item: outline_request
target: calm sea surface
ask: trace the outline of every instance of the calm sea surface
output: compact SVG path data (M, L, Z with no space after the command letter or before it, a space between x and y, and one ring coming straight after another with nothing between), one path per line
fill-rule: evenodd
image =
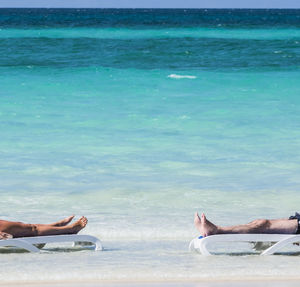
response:
M57 9L0 9L0 217L4 219L46 223L71 214L86 215L90 222L83 232L97 236L103 240L105 252L53 252L41 254L0 254L2 265L0 271L1 282L64 280L118 279L123 280L180 280L205 278L276 277L300 277L300 256L283 256L268 258L244 255L251 250L246 245L243 256L221 256L209 258L189 253L187 249L189 241L197 235L192 223L194 211L204 211L213 222L224 225L241 223L260 217L287 217L300 208L300 10L145 10ZM223 251L233 251L233 246L221 247Z

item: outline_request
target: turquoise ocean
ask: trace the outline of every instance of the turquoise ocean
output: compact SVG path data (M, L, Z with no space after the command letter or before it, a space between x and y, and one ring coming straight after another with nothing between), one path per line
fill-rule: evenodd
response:
M51 222L72 214L88 216L89 224L81 233L98 236L103 242L104 252L52 250L41 254L17 253L1 253L0 281L6 283L26 282L116 280L186 280L236 278L300 278L300 256L289 256L290 249L280 256L264 258L249 254L250 248L242 245L242 256L227 256L224 252L233 252L236 246L219 246L221 255L208 258L188 252L188 242L198 234L193 225L194 211L205 212L210 220L220 225L241 224L257 218L288 217L300 208L300 10L206 10L30 9L0 9L0 219L44 223Z

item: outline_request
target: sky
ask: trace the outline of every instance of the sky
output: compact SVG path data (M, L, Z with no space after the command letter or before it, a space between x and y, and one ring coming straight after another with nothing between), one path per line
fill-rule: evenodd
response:
M0 8L11 7L39 7L52 8L56 7L61 8L134 8L300 8L300 0L0 0Z

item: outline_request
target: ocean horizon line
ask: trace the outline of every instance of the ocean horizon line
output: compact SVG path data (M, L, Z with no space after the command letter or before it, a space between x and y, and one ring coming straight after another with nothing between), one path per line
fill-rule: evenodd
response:
M221 10L247 10L247 11L251 10L255 11L260 10L268 11L273 10L287 10L285 11L292 10L300 10L300 8L291 8L293 7L287 8L283 7L263 8L231 8L227 7L221 8L214 8L210 7L204 8L190 8L162 7L158 8L142 7L119 7L121 8L113 7L11 7L7 6L9 7L0 7L0 9L43 9L47 10L52 9L62 10L77 9L101 10L214 10L212 11Z

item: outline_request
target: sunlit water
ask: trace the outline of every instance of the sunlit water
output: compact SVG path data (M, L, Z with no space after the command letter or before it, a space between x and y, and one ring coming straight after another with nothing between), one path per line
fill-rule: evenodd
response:
M82 233L98 236L103 242L104 251L95 253L90 251L55 250L50 247L42 254L14 253L1 253L0 282L38 281L107 280L190 280L202 278L299 277L299 256L284 255L264 258L249 254L251 246L221 246L215 250L221 255L208 258L188 252L188 242L198 234L193 228L193 212L205 211L210 219L220 225L243 223L259 217L286 217L299 210L300 110L300 15L299 11L229 11L137 10L0 10L0 207L2 219L46 223L71 214L88 216L89 224ZM224 253L240 252L242 256L229 256ZM294 247L284 252L295 251L300 251Z

